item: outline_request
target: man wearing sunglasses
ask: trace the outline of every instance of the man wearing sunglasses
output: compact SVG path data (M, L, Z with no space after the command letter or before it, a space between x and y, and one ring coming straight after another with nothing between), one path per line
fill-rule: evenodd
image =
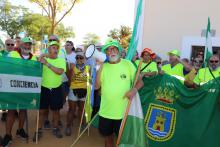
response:
M15 43L14 40L10 39L6 39L8 40L5 40L5 48L6 46L5 50L0 51L0 55L3 56L8 56L9 53L14 50Z
M45 115L46 118L44 124L44 129L51 129L51 124L48 118L49 114L49 110L50 109L46 110ZM67 60L67 56L66 51L64 48L60 48L58 54L58 58L61 58ZM58 36L56 35L50 35L49 37L48 44L49 44L54 41L58 42L59 44L60 42L60 40ZM40 58L41 57L47 57L45 58L49 57L49 53L48 48L43 48L45 49L42 49ZM66 82L65 73L62 75L63 79L63 83ZM60 120L59 123L61 127L62 125L61 121Z
M14 50L15 43L13 39L6 39L5 42L5 48L6 46L5 50L0 51L0 56L4 56L2 57L7 56L8 56L9 53ZM1 119L2 121L6 121L7 113L5 110L1 110L3 111Z
M197 85L202 85L206 83L211 80L220 76L220 68L219 59L218 55L214 55L210 57L208 61L208 67L203 68L199 70L194 80L194 83Z

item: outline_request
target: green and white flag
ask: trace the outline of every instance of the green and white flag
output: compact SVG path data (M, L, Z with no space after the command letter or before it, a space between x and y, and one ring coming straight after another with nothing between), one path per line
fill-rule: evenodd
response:
M139 95L138 92L134 98L133 98L129 112L123 133L122 138L121 138L119 147L147 147L146 139L145 135L144 118L141 104Z
M131 60L134 55L135 55L136 51L136 50L140 52L142 49L142 41L143 31L144 15L144 11L145 1L141 0L136 0L137 2L136 10L136 14L134 26L132 36L131 41L129 45L128 52L126 58L126 59Z
M40 98L41 86L42 72L41 65L39 62L27 60L18 59L16 58L0 57L0 109L38 109L39 107Z
M211 31L211 27L210 18L208 18L208 21L206 33L206 39L205 54L205 58L204 59L207 63L208 60L211 56L213 51L212 50L212 42Z

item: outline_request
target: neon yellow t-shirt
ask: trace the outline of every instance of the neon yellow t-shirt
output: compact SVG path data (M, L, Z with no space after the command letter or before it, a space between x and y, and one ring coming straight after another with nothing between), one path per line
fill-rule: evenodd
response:
M23 59L17 51L11 51L8 55L9 57L16 58ZM30 60L37 61L36 55L35 57L34 54Z
M162 65L162 70L167 74L175 77L183 82L185 79L184 73L183 72L184 66L180 63L179 63L173 67L171 67L171 64L167 64L163 66Z
M124 98L125 93L131 89L134 79L136 70L134 66L130 61L123 59L122 58L120 62L116 64L104 63L100 77L101 85L101 103L99 113L99 115L105 118L114 119L122 119L124 115L128 100L126 99L128 98Z
M152 61L142 72L158 72L157 65L156 63ZM142 62L141 69L142 69L149 63L146 63ZM140 60L136 60L135 63L137 66L137 68L140 62Z
M48 88L55 88L59 87L62 83L62 75L59 75L55 73L45 65L43 65L42 82L42 86ZM46 57L47 62L53 66L58 67L56 68L60 68L64 70L65 73L66 70L66 63L64 59L60 58L53 59L47 58Z
M202 85L206 83L211 80L213 80L213 77L210 72L208 68L208 67L204 68L203 68L199 70L194 80L194 84L195 83L198 85ZM213 71L212 72L215 78L219 77L220 75L220 66L217 70Z

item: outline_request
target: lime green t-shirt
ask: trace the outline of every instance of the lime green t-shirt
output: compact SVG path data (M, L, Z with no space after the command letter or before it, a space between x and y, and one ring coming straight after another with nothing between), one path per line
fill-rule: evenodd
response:
M16 58L23 59L17 51L11 51L8 55L9 57ZM36 55L35 57L34 54L30 60L37 61Z
M100 77L101 85L101 104L100 106L99 115L105 118L114 119L122 119L124 115L128 100L126 99L128 98L124 98L125 93L131 89L134 79L136 71L136 69L133 64L129 61L122 58L120 62L116 64L104 63Z
M180 63L179 63L173 67L171 67L171 64L167 64L163 66L162 65L162 70L167 74L175 77L183 82L185 80L184 71L183 73L184 66Z
M59 87L62 83L62 75L59 75L55 73L45 65L43 65L42 83L42 86L48 88L55 88ZM48 58L46 58L47 62L53 66L59 68L63 69L65 73L66 69L66 64L65 59L61 58L52 59Z
M209 81L214 79L209 70L207 66L206 68L203 68L199 70L194 80L194 84L195 83L198 85L202 85L208 82ZM212 74L213 74L215 78L220 77L220 66L217 70L213 71L212 70Z
M152 61L142 72L158 72L157 64L156 63ZM142 62L141 69L141 70L149 63L146 63ZM137 68L140 62L140 60L136 60L135 63L137 66Z

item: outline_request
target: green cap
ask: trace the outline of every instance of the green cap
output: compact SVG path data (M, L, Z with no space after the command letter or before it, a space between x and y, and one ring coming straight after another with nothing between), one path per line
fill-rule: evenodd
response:
M58 46L59 48L60 46L60 45L57 41L53 41L48 43L48 47L54 45Z
M102 52L104 52L105 54L106 49L111 46L113 46L117 47L120 53L122 52L122 48L118 41L111 38L109 38L105 43L102 48Z
M32 45L32 39L29 37L24 37L24 39L23 37L21 41L24 43L31 43Z
M179 57L180 57L180 51L176 49L174 50L173 50L169 52L168 51L168 55L173 54L171 55L175 55Z

